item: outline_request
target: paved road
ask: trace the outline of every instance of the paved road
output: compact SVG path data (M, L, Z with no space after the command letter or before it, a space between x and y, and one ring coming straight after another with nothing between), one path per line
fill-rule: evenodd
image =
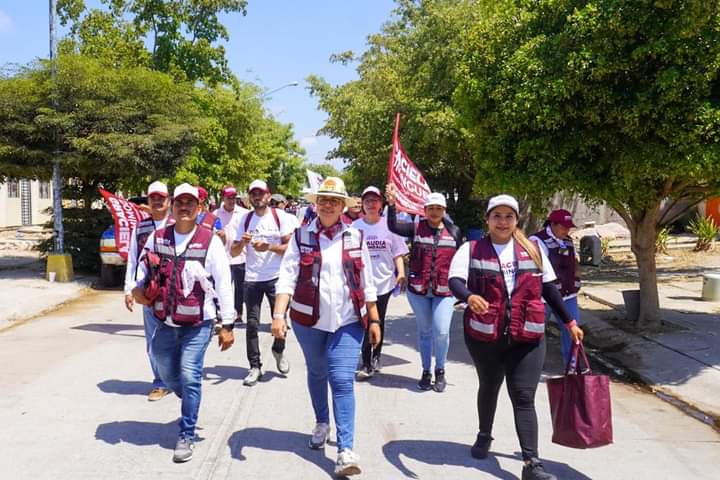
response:
M237 332L237 347L222 353L214 344L207 355L199 435L195 458L185 465L171 463L180 401L171 396L152 404L144 398L150 386L140 315L123 310L121 292L98 292L46 316L0 334L0 426L0 478L5 479L264 479L330 479L335 456L334 447L318 452L305 447L314 421L304 382L304 370L296 340L291 336L288 346L293 369L287 379L276 374L270 361L264 381L252 389L241 385L246 370L243 330ZM445 393L419 392L414 387L419 371L412 316L404 298L391 300L389 331L383 373L370 383L356 385L358 400L356 450L361 456L364 478L381 479L518 479L521 467L508 397L503 391L498 409L492 457L482 462L468 456L477 428L475 405L476 378L462 341L460 322L454 322L448 371L449 387ZM720 465L720 434L652 396L620 383L612 384L616 444L601 449L578 451L551 444L546 389L541 384L537 403L540 419L541 453L548 469L563 479L715 479ZM551 345L547 372L557 371L557 345ZM263 357L269 360L270 337L266 332L262 338Z

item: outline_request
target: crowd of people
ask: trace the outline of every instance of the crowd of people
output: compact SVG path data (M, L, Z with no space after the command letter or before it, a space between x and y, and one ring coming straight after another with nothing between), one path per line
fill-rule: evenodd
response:
M242 384L253 388L265 373L259 346L260 311L265 298L271 315L272 353L277 371L285 377L292 369L284 350L291 330L304 356L308 391L316 421L308 440L309 448L322 449L331 437L329 398L331 394L338 453L335 472L339 477L361 473L359 457L354 453L355 412L354 382L368 380L381 370L386 311L391 297L404 292L415 315L421 367L417 389L443 392L447 388L446 369L451 320L456 303L465 304L464 327L465 344L475 366L479 384L477 395L478 433L469 453L480 460L489 454L498 393L503 381L507 382L524 463L522 480L551 480L556 477L545 471L538 454L538 425L534 402L545 354L545 323L552 315L563 326L562 355L568 363L571 343L582 341L576 296L580 286L575 269L575 253L568 232L574 226L569 211L552 211L544 228L528 239L518 227L520 211L517 201L507 194L490 198L486 214L488 233L481 240L466 241L447 213L445 196L433 192L425 199L423 216L403 222L397 209L395 188L369 186L358 196L349 195L341 178L330 177L306 197L308 207L271 190L263 180L254 180L244 193L228 185L216 210L209 209L207 190L184 183L175 188L171 199L167 186L158 181L148 185L149 218L138 223L131 239L125 283L125 306L132 311L136 303L142 305L146 344L153 380L147 400L156 401L171 393L181 398L180 430L173 456L175 463L192 459L200 400L204 356L215 330L222 351L234 345L234 326L245 323L245 347L249 369Z

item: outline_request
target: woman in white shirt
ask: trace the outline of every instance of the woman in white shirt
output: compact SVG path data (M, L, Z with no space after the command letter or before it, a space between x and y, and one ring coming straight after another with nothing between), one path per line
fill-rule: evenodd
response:
M488 235L481 240L467 242L459 248L452 261L449 274L449 286L455 297L467 303L464 319L465 342L476 369L479 381L477 400L479 431L470 452L473 457L482 459L487 457L492 439L491 435L499 391L505 379L512 404L516 429L524 462L522 480L556 480L555 476L546 472L538 458L538 425L534 402L546 352L544 335L545 317L542 296L561 319L569 331L573 342L582 342L583 332L568 313L554 284L556 275L544 252L525 237L517 226L519 218L518 202L510 195L500 195L490 199L486 215Z
M372 272L377 292L377 306L379 315L381 335L379 344L373 349L366 335L362 347L362 359L363 365L357 376L358 380L364 380L371 377L379 370L381 353L384 336L384 326L387 307L389 299L395 288L404 289L406 280L403 256L408 253L408 248L403 238L388 229L386 218L381 216L383 208L382 196L378 187L370 186L363 191L361 198L363 217L354 222L352 226L363 232L363 239L369 251L372 264Z
M332 393L338 452L335 474L339 476L357 475L361 472L357 455L353 451L355 412L354 381L355 368L366 328L372 345L378 345L380 338L380 329L376 304L376 290L372 276L370 255L357 228L341 223L341 214L349 199L343 181L335 177L327 177L316 192L307 195L308 200L316 204L318 217L295 232L281 263L271 333L277 338L284 338L287 330L285 315L289 303L294 332L304 354L308 375L308 387L316 419L309 445L314 449L324 448L330 437L328 391L328 383Z

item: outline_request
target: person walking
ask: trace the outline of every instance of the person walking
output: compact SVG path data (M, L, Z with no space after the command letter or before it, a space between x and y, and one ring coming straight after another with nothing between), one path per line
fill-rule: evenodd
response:
M376 291L371 271L369 252L361 231L340 221L343 208L349 200L343 181L335 177L327 177L315 192L308 194L308 199L317 205L318 218L297 230L282 261L272 325L272 334L279 339L284 338L287 332L285 314L289 304L290 317L307 365L307 382L316 420L309 445L313 449L323 448L330 436L328 396L328 383L332 392L333 410L337 432L337 457L335 472L336 476L349 476L361 473L358 456L353 452L355 417L354 372L366 328L372 345L379 345L380 331L376 299Z
M126 308L132 312L135 303L132 291L136 284L135 280L138 266L138 261L148 237L155 231L165 227L169 217L169 202L167 186L158 180L149 185L147 201L150 217L138 222L131 236L127 261L124 285L124 298ZM146 344L146 350L150 363L153 378L152 387L148 395L148 401L157 401L168 395L170 391L160 377L157 367L150 350L150 343L153 337L158 321L154 316L152 308L142 305L144 331Z
M208 209L208 193L206 189L199 185L197 188L200 200L200 211L196 220L197 224L210 229L220 237L224 244L226 240L223 230L223 225L219 218Z
M385 329L385 319L388 303L391 295L395 290L399 291L404 290L406 283L404 257L409 251L403 238L391 232L388 228L386 218L381 216L383 209L383 200L381 192L377 187L369 186L363 191L361 198L363 217L355 221L352 225L363 233L364 241L368 249L370 257L373 277L377 292L377 306L380 324L380 341L374 349L370 342L369 336L365 336L362 346L362 367L357 376L357 380L365 380L373 376L380 369L380 361Z
M280 265L295 227L287 215L269 206L271 194L267 184L261 180L255 180L249 185L248 194L253 209L241 219L231 251L234 257L246 250L245 299L247 315L246 340L247 356L250 368L243 382L247 386L253 386L261 379L263 374L259 343L258 330L261 304L264 296L268 300L271 314L274 307ZM290 365L284 353L286 339L275 337L272 347L272 351L278 371L284 375L289 373Z
M473 457L483 459L487 457L493 439L491 435L500 387L505 379L513 408L516 431L519 439L523 461L522 480L556 480L555 476L545 471L538 454L538 425L535 407L535 396L543 365L546 348L544 335L545 319L541 295L564 323L575 343L583 340L583 332L568 313L554 284L556 277L552 267L543 251L525 237L517 225L519 218L519 207L517 201L509 195L499 195L490 199L486 213L488 235L477 241L470 241L460 247L451 263L449 284L455 297L468 304L464 314L464 336L466 345L475 366L479 381L477 400L479 431L470 452Z
M395 186L391 184L386 186L387 216L387 225L391 232L412 239L409 267L408 288L407 297L416 317L418 336L418 347L421 356L422 372L418 385L419 390L432 390L443 392L446 387L445 364L449 346L449 335L454 303L455 303L448 285L448 273L452 258L461 243L460 229L445 217L446 209L446 199L441 193L430 193L424 203L425 218L416 223L401 223L397 221L395 205ZM433 350L435 354L435 381L430 373Z
M572 228L576 228L570 212L562 208L551 212L544 224L544 228L528 238L538 244L548 258L557 276L555 284L559 291L567 310L571 317L580 324L579 311L577 300L577 295L581 286L580 278L577 273L577 264L574 245L569 233ZM569 330L563 327L561 320L552 314L552 309L546 304L545 309L546 323L552 316L557 324L561 333L561 353L565 366L570 362L570 358L572 343Z
M222 206L212 213L219 219L223 226L224 237L231 240L225 242L226 251L228 255L230 265L234 295L234 301L236 316L235 320L237 324L243 324L242 318L244 299L244 285L246 256L244 252L237 256L233 257L231 253L232 242L236 237L241 218L250 210L238 205L236 201L237 191L233 186L226 186L222 191Z
M197 188L185 183L175 188L172 209L175 224L152 232L146 242L137 273L136 286L132 291L135 301L151 308L158 321L150 347L162 380L181 400L181 417L179 423L179 434L172 460L179 463L189 461L193 455L196 427L201 398L202 372L205 354L212 335L212 325L218 314L215 299L219 307L219 315L223 324L217 339L222 351L230 348L234 342L233 330L234 312L230 270L226 252L219 238L209 229L196 224L199 207L199 196Z

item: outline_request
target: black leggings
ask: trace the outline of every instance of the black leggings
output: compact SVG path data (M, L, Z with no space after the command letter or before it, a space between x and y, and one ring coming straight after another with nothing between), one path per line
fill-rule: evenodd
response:
M523 460L538 458L538 425L534 402L535 396L543 365L546 350L545 337L538 343L509 343L504 339L491 343L473 340L465 333L466 345L475 365L479 381L477 400L480 433L491 435L499 391L504 379L507 379L507 389L512 403L516 430L520 444Z
M369 367L371 364L371 351L372 349L372 356L376 359L380 358L384 338L385 320L386 312L389 299L393 291L387 293L382 295L378 295L377 300L377 305L379 317L381 334L379 344L373 350L371 347L368 332L365 332L362 347L362 359L364 367Z

